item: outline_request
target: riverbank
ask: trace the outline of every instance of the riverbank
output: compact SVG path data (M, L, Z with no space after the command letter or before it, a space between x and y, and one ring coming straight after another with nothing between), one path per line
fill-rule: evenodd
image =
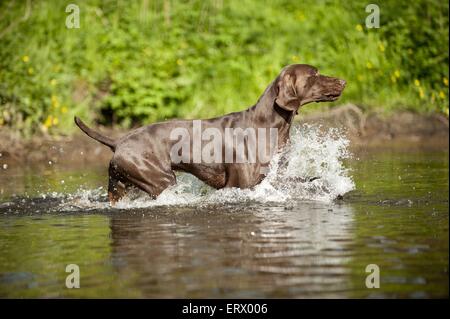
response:
M324 128L331 127L341 128L350 141L351 148L355 150L362 150L366 148L399 148L406 149L417 148L433 150L449 149L449 119L439 114L426 115L409 112L398 112L386 117L376 113L365 113L355 105L349 104L324 112L298 116L298 123L321 124ZM88 164L106 164L112 155L107 147L93 141L81 132L70 136L61 136L37 135L28 140L23 140L19 133L0 127L0 168L18 165L50 165L60 163L81 165ZM104 127L97 127L98 130L111 137L118 137L125 134L126 130Z

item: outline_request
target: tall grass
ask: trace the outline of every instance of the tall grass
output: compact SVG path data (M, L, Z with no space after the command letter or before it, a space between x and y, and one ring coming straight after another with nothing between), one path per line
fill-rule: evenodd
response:
M353 102L367 109L385 112L408 109L424 112L440 112L448 115L448 1L381 1L381 28L369 29L365 27L367 1L308 0L304 1L273 0L269 1L249 0L212 1L190 0L186 1L154 0L131 1L93 0L76 2L80 6L81 29L66 29L65 1L0 2L0 126L10 126L28 134L41 130L55 133L68 132L74 114L104 123L116 123L127 126L178 117L209 117L241 109L252 104L284 65L295 63L305 63L317 66L322 73L342 77L349 83L339 103ZM29 3L29 16L24 18Z

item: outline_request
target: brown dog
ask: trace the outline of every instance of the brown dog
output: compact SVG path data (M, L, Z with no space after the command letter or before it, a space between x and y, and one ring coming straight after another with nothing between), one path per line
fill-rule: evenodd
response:
M113 140L98 133L87 127L79 118L75 117L75 122L87 135L111 148L114 153L109 166L109 183L108 192L110 201L114 203L122 197L130 186L134 185L148 193L154 198L169 186L176 184L175 170L189 172L207 184L217 189L228 187L248 188L257 185L265 177L264 170L268 163L259 156L251 156L250 151L263 149L271 158L275 153L269 149L272 141L267 141L268 132L276 132L276 152L282 149L288 140L290 128L294 117L298 112L299 107L311 102L334 101L341 95L346 83L341 79L320 75L316 68L308 65L297 64L285 67L278 76L266 89L255 105L241 112L233 113L216 118L201 121L201 128L197 127L193 120L175 120L148 125L134 130L118 140ZM252 135L245 134L240 145L230 144L230 139L226 140L229 129L239 129L246 132L257 132ZM212 154L209 148L205 151L204 138L195 135L207 132L208 137L220 132L221 137L215 140L215 146L219 145ZM184 132L193 138L186 140L174 139L174 132ZM244 151L247 161L237 161L237 153ZM215 156L213 161L203 159L207 155ZM230 155L227 161L225 153Z

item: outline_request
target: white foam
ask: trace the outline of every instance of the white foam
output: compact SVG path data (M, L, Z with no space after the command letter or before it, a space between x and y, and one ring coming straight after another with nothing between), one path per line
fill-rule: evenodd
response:
M157 206L182 205L204 205L222 203L238 203L248 201L265 203L270 202L307 201L317 201L330 202L338 196L353 190L355 186L347 168L343 165L343 160L352 157L348 150L349 142L341 131L335 128L324 130L319 126L305 124L299 127L293 127L291 133L291 140L282 153L275 156L270 166L269 172L264 180L258 185L251 189L240 189L234 188L215 190L207 186L189 174L178 175L178 184L167 189L154 200L150 199L147 194L140 192L133 192L116 204L115 208L124 209ZM105 208L110 206L106 201L99 202L99 198L106 196L104 188L94 190L82 190L70 196L64 204L84 208ZM285 158L287 164L283 165L278 164L280 158ZM309 178L317 178L313 181L309 181Z

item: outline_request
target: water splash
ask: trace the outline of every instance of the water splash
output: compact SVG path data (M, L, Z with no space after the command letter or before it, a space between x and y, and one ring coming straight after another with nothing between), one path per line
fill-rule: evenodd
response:
M263 181L253 189L222 189L211 194L210 199L215 201L236 202L247 200L262 202L283 202L301 200L323 201L328 202L354 189L354 183L347 168L343 165L343 160L352 157L348 150L349 142L344 136L341 130L335 129L322 130L321 126L314 126L305 124L292 129L290 142L281 154L277 155L271 162L269 173Z
M133 191L116 204L115 208L124 209L157 206L180 205L204 205L222 203L262 202L319 201L328 202L354 189L354 183L350 175L350 171L344 165L343 160L350 158L351 154L348 150L349 143L341 130L333 128L325 129L317 125L304 124L298 127L292 127L290 142L281 153L276 155L271 163L269 173L261 183L252 189L240 189L236 188L216 190L207 186L189 174L178 175L178 184L168 188L155 200L151 200L145 193L138 191ZM92 191L82 190L70 196L64 203L65 207L77 207L87 209L109 208L104 188Z

